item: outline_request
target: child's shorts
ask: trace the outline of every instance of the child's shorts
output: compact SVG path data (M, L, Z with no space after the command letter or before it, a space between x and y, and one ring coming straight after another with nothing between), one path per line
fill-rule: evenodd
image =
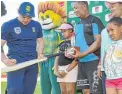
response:
M122 90L122 78L118 78L120 79L114 79L110 80L106 79L106 88L115 88L121 90Z
M67 73L67 75L63 78L61 78L57 77L57 82L76 82L77 81L78 69L78 64L77 66ZM58 67L59 72L60 71L63 71L68 68L70 64L69 65L61 66Z

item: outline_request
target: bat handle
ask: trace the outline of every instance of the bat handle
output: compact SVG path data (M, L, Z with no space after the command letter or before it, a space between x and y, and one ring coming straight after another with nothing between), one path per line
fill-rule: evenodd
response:
M61 53L63 52L59 53L49 55L45 55L45 57L50 58L52 58L60 55L64 53Z

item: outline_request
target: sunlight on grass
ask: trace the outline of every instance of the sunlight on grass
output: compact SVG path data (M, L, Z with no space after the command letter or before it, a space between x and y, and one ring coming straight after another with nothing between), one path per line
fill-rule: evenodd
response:
M41 94L40 83L38 80L36 87L34 94ZM1 82L1 94L5 94L6 84L6 82ZM81 93L76 93L79 94L83 94Z
M37 82L36 88L34 94L41 94L40 83L41 82ZM1 94L5 94L6 84L6 82L1 82Z

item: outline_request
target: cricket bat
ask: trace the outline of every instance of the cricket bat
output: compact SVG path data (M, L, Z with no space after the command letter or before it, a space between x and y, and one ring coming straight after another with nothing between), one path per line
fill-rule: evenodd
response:
M57 53L55 54L47 55L42 59L36 59L24 62L22 62L18 64L11 66L6 66L3 68L1 68L1 73L5 73L15 71L29 66L42 62L46 61L48 58L52 58L57 56L63 53Z
M42 62L47 60L47 58L42 58L44 59L36 59L24 62L11 66L7 66L3 68L1 68L1 73L11 72L14 71L27 67L37 63Z

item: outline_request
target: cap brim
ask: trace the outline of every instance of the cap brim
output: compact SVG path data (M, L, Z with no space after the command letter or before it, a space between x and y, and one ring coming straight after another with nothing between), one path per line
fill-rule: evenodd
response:
M73 29L73 27L68 24L63 24L58 28L56 29L60 30L71 29Z
M57 28L57 30L63 30L70 29L74 29L72 28Z

